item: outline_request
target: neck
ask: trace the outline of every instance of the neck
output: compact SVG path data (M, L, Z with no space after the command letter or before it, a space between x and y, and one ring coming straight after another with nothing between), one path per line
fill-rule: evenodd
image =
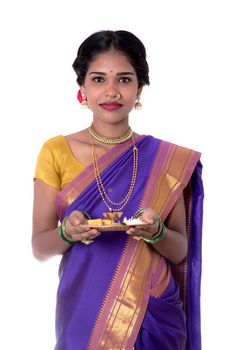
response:
M118 137L122 135L128 130L129 126L128 118L124 118L126 119L120 121L116 121L108 122L104 120L100 120L100 118L95 118L95 115L93 118L92 126L93 125L95 129L98 133L107 137Z
M92 124L89 129L90 134L98 141L105 144L120 144L130 139L131 138L133 133L130 127L128 125L127 129L124 130L124 132L115 136L113 135L113 131L111 136L108 136L106 133L104 134L99 133L97 129L95 128L94 124Z

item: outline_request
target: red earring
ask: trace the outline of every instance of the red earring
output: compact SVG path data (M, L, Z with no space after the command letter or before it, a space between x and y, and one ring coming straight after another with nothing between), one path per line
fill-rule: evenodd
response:
M84 93L83 95L80 89L79 90L77 96L78 101L81 103L82 108L88 108L88 103L86 99Z

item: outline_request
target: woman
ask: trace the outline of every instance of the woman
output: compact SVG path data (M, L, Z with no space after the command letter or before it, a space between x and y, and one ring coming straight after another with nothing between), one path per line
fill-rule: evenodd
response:
M90 36L81 45L73 65L80 88L77 99L93 112L93 124L88 128L67 136L58 136L46 142L39 155L35 175L35 186L32 245L34 256L41 261L58 254L63 254L59 272L60 280L57 296L56 322L57 350L93 349L149 349L172 350L189 348L200 349L199 291L200 283L200 240L203 194L202 190L200 157L199 153L152 137L134 133L129 126L129 114L133 107L139 108L142 89L149 81L145 49L141 41L128 31L101 31ZM90 219L101 219L105 212L112 213L113 217L120 217L120 223L108 225L108 219L100 228ZM121 222L125 218L138 217L141 224L124 226Z

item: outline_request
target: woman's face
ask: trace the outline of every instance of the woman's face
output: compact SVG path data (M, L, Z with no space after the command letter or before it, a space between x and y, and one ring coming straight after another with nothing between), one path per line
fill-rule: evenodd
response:
M128 117L129 112L131 111L135 103L137 97L139 93L137 76L135 70L124 55L116 51L111 50L105 53L98 55L94 61L90 65L86 74L84 85L80 87L87 99L89 108L93 111L94 117L97 118L108 121L116 122Z

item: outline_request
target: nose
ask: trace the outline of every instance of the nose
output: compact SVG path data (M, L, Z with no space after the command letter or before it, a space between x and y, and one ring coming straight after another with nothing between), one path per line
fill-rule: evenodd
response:
M106 90L105 95L107 98L112 99L117 99L115 98L119 99L120 98L120 94L118 89L115 83L113 82L109 82L109 83Z

